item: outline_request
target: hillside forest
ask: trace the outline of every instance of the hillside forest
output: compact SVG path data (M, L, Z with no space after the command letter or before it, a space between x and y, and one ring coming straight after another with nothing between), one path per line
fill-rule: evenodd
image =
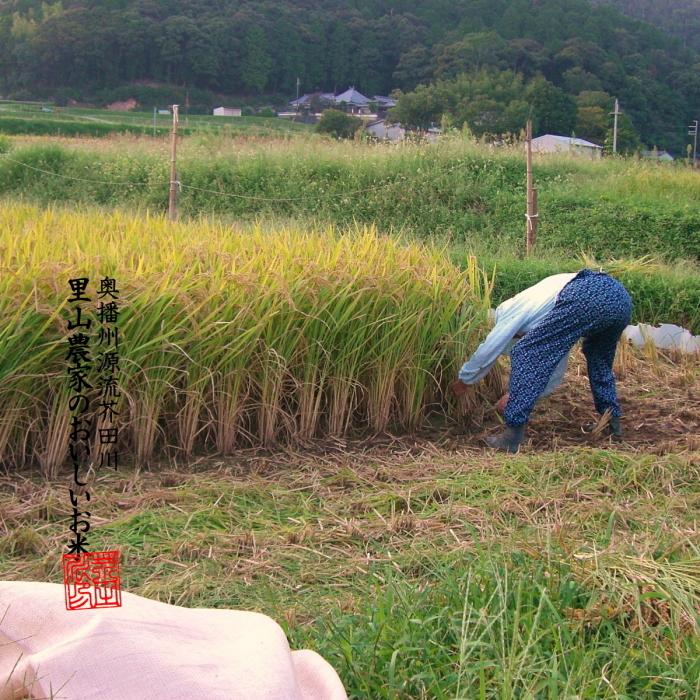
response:
M0 93L5 98L91 101L98 104L135 95L142 103L166 96L162 88L186 89L193 108L209 109L216 95L249 98L268 96L271 103L282 104L294 96L298 77L302 92L339 91L352 84L366 94L400 94L395 116L410 126L425 126L446 119L455 126L490 134L518 131L528 116L534 119L536 132L571 133L604 144L615 96L622 106L621 147L657 146L685 155L688 125L700 113L700 61L695 0L659 3L648 0L611 0L607 3L578 0L432 0L422 3L394 0L337 1L283 0L256 2L241 0L0 0Z

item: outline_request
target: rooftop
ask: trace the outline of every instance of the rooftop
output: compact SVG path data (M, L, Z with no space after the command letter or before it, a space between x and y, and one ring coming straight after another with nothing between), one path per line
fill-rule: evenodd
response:
M558 142L567 145L572 145L591 148L602 149L602 147L598 145L583 139L573 137L549 134L546 134L533 139L533 143L543 139L553 139Z

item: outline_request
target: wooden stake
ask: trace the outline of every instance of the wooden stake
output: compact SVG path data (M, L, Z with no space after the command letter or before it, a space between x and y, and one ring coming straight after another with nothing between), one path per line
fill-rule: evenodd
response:
M526 254L529 256L535 243L535 229L537 201L536 192L533 187L532 158L532 151L531 147L532 139L532 122L528 119L526 127L526 174L527 196L526 227Z
M536 242L537 235L538 215L538 193L537 189L533 187L532 192L532 215L530 220L531 226L531 249L534 249Z
M177 127L178 125L178 105L172 105L173 121L171 136L171 166L168 217L170 221L177 221L177 195L179 184L177 179L176 160Z

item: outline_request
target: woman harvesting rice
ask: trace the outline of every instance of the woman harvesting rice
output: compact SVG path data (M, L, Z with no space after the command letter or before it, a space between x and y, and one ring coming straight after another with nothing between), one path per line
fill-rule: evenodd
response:
M499 401L498 408L504 413L506 428L501 434L486 439L490 447L515 453L524 439L525 427L537 400L555 389L564 375L570 350L579 339L583 338L582 349L587 361L589 379L596 409L601 414L610 411L611 417L609 429L614 436L621 437L620 418L621 414L612 367L618 342L631 317L632 304L630 296L622 284L605 273L584 269L578 272L553 275L502 303L495 311L496 325L471 358L461 367L458 380L451 385L457 395L465 394L468 385L476 383L488 373L499 356L511 350L511 372L508 393Z

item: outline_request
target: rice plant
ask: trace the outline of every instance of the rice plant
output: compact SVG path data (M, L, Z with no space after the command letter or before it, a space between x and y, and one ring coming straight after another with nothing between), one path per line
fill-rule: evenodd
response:
M141 464L163 447L192 454L196 449L226 453L242 445L269 445L366 430L377 432L417 428L431 409L454 410L444 391L485 326L490 287L474 261L462 272L438 247L380 236L372 227L358 226L341 236L334 230L266 229L259 225L240 231L212 222L172 225L160 216L137 217L121 213L75 212L17 204L0 210L0 265L9 273L0 278L0 457L8 465L37 462L48 475L56 471L66 455L68 417L66 363L68 278L85 276L91 279L93 313L100 278L115 277L120 293L119 425L125 448Z

